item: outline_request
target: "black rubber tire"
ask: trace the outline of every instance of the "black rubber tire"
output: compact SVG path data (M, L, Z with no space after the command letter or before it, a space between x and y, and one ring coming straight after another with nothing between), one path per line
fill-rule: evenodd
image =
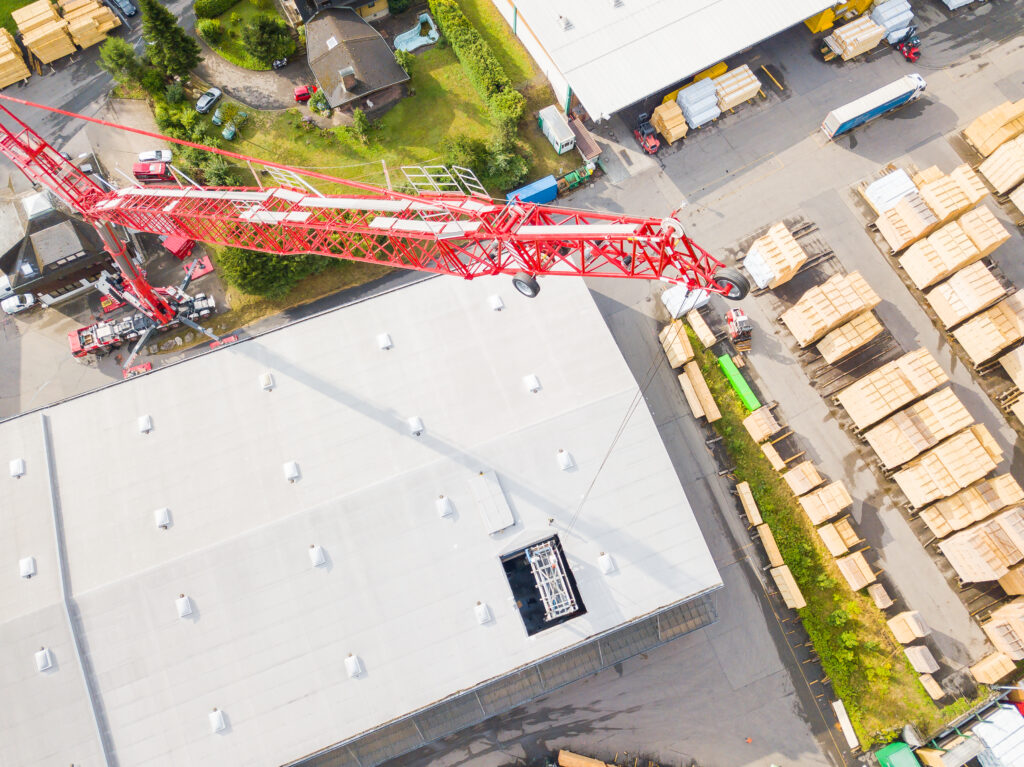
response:
M513 285L518 292L528 298L534 298L540 293L540 285L534 276L524 272L520 272L513 276Z
M743 274L734 268L724 267L717 270L714 277L714 281L721 286L728 286L729 290L722 293L723 297L732 300L741 300L748 295L750 288L749 282Z

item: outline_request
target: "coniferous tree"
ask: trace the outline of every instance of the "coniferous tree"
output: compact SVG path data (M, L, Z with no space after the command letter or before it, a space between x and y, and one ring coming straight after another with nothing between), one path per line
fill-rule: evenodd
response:
M166 76L174 76L185 77L201 60L200 48L196 40L178 24L174 15L158 0L140 0L139 4L142 16L142 35L147 44L147 55L151 64Z

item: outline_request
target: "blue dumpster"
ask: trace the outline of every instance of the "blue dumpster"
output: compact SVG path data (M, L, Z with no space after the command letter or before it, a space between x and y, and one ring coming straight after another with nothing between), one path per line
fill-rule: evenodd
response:
M527 202L540 204L549 203L557 198L557 181L553 174L510 192L506 196L506 200L511 201L517 197L523 202Z

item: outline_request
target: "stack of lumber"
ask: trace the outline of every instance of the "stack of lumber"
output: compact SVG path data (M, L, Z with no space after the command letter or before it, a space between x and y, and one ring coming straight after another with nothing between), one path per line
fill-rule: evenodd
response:
M943 538L956 531L965 529L974 523L983 521L993 514L1010 506L1024 504L1024 490L1010 474L1004 474L987 480L983 480L948 497L937 502L921 511L920 516L937 538Z
M852 22L834 30L831 37L839 50L841 58L845 61L874 49L885 36L886 32L884 27L878 25L867 16L862 16Z
M845 509L851 506L853 501L843 482L835 481L797 499L813 525L817 526L834 518Z
M981 178L968 164L964 163L956 167L949 175L957 184L962 192L970 202L972 206L981 201L988 193L988 192Z
M1002 451L983 425L978 424L952 437L915 459L905 468L894 474L893 478L903 491L914 508L920 508L934 501L945 498L979 480L996 467L1002 456Z
M682 321L677 319L662 329L659 334L659 338L668 359L670 366L674 369L679 367L693 359L694 353L689 338Z
M904 652L907 658L914 670L921 674L931 674L939 671L939 666L931 652L927 647L921 645L917 646L904 647Z
M919 681L924 689L933 700L937 701L946 696L947 694L934 678L931 674L920 674Z
M1024 213L1024 185L1022 185L1009 195L1010 202L1022 213Z
M847 553L851 547L860 542L860 539L847 516L833 523L826 523L817 528L819 534L823 542L833 557L838 557Z
M772 443L766 443L761 445L762 452L771 465L775 470L780 472L786 470L786 463Z
M703 79L695 82L679 91L676 100L690 128L697 128L718 118L721 113L717 101L717 93L714 83L711 79Z
M893 253L898 252L930 233L940 224L937 216L925 202L918 191L902 197L890 208L884 211L876 220L875 225Z
M745 257L744 266L751 275L759 288L775 288L791 280L807 260L808 256L783 223L777 223L769 229L767 233L753 242Z
M886 622L899 643L906 645L931 634L930 630L917 611L903 611Z
M1016 102L1005 102L975 119L963 132L964 139L983 156L987 157L1003 144L1024 132L1024 99Z
M1013 661L1024 660L1024 598L1018 598L1007 604L1003 605L991 613L990 620L982 624L982 628L996 649L1009 657Z
M1008 574L1012 566L1024 560L1024 511L1019 507L1013 507L939 542L939 548L963 582L983 582L997 580Z
M893 601L881 583L875 583L868 588L868 593L878 609L883 610L887 609L893 605Z
M770 567L780 567L785 564L782 556L771 530L767 524L762 524L757 526L756 530L768 557Z
M817 341L830 331L861 313L876 307L881 300L858 271L843 275L835 275L822 284L809 290L791 307L781 315L781 319L796 339L799 347L805 347Z
M761 89L761 84L748 65L742 65L713 80L716 90L719 109L723 111L731 109L747 101L756 97Z
M743 425L751 437L756 443L760 443L766 440L781 429L781 424L779 424L768 406L762 406L743 419Z
M979 366L1024 337L1024 294L1017 292L1007 297L995 305L969 320L953 332L954 337L961 345L974 365Z
M804 460L783 474L785 480L794 494L798 496L804 495L818 486L824 481L811 460Z
M957 272L945 282L925 294L925 298L945 328L949 329L968 319L996 302L1005 296L1006 291L995 276L984 263L979 261L968 266Z
M665 139L670 145L676 141L685 137L689 129L684 116L680 107L675 101L668 101L655 108L651 117L651 124Z
M862 196L876 214L880 215L893 207L902 199L917 192L917 188L906 170L891 168L883 172L881 176L871 183L860 185L859 190Z
M560 767L611 767L605 763L599 760L584 756L562 749L558 752L557 763Z
M967 265L984 257L956 220L947 224L924 239L912 244L899 259L900 265L918 288L922 290L936 283Z
M684 373L678 377L679 382L689 406L695 418L705 417L709 423L716 421L721 418L721 414L696 361L689 361L684 366Z
M748 482L741 482L737 484L737 494L739 498L749 525L753 527L763 524L763 520L756 502L754 498Z
M963 215L957 223L978 249L982 257L988 256L1004 243L1010 239L1010 234L994 215L988 206L982 206Z
M782 566L770 569L770 573L775 583L786 606L792 609L800 609L806 606L806 602L788 566L783 564Z
M972 425L975 421L951 388L945 388L896 413L865 433L864 437L886 468L895 468L916 457L926 450L932 448L944 439Z
M1024 137L1018 137L1002 145L988 158L980 164L979 169L980 173L999 195L1008 193L1024 180Z
M0 88L2 88L29 77L30 72L24 61L21 51L14 38L6 28L0 27Z
M947 381L948 377L927 349L920 348L884 365L839 392L837 396L838 403L845 409L858 429L865 429L918 398L930 392Z
M712 347L718 341L716 337L702 317L698 310L694 309L686 314L686 320L694 331L699 341L707 348Z
M1024 390L1024 347L1018 347L1000 357L998 361L1013 383L1019 389Z
M836 559L836 563L840 571L853 591L858 591L872 583L876 580L876 576L861 551Z
M817 349L827 364L833 364L859 349L881 333L885 329L870 310L855 317L850 321L825 335L817 345Z
M979 684L995 684L1015 670L1017 666L1010 657L1001 652L994 652L970 667L971 674Z
M937 178L920 183L918 188L920 196L936 215L941 225L953 220L974 206L978 202L977 187L981 186L981 196L985 194L984 187L970 168L965 166L966 172L961 168L958 176L939 174Z
M120 21L110 9L96 0L59 0L63 15L68 22L70 34L75 44L84 49L105 40L109 31L120 25Z
M26 48L43 63L48 63L75 52L74 44L68 34L68 23L59 16L54 5L47 0L40 0L13 12L12 15L22 35L22 41Z
M1008 572L998 579L999 584L1007 594L1016 595L1020 595L1024 594L1024 564L1018 564L1009 568Z

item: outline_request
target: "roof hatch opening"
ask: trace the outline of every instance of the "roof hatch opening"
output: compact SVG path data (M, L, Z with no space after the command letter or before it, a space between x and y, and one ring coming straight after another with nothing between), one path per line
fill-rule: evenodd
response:
M532 635L586 613L574 576L568 564L558 535L501 558L502 563L518 609L526 627L528 635Z

